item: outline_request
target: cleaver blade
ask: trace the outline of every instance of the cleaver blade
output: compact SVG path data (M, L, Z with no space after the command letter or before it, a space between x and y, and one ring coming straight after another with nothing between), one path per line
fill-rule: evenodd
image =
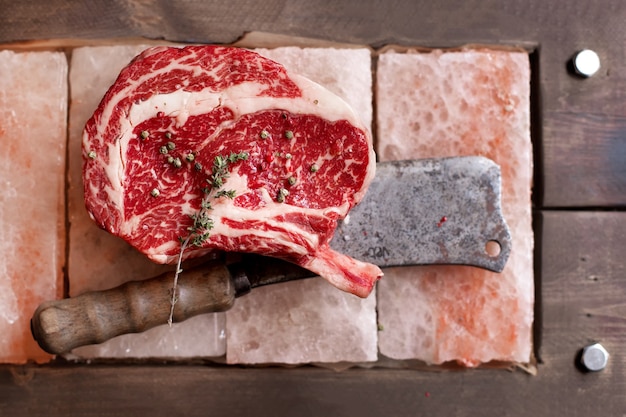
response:
M480 156L443 158L386 162L378 163L376 175L363 200L349 212L348 217L341 221L330 244L333 249L357 259L385 267L412 265L451 264L470 265L501 273L511 252L511 236L501 209L501 178L499 166L491 160Z

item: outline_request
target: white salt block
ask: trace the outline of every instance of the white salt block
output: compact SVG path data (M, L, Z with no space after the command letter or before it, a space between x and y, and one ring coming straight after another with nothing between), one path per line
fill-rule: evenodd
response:
M389 52L380 54L377 71L377 99L378 155L381 160L409 159L466 155L480 155L490 158L502 167L502 209L513 238L511 255L503 272L499 274L465 266L439 266L400 268L386 271L378 289L379 320L384 330L379 333L380 354L396 359L418 359L434 365L453 360L471 367L491 360L527 363L531 360L534 291L533 270L533 234L531 221L532 148L530 138L530 70L528 56L525 52L484 50L468 50L453 52L436 50L429 53L401 53Z
M336 289L320 278L313 278L256 288L248 295L237 299L236 306L227 312L227 362L233 364L281 363L286 364L354 362L368 362L377 360L375 291L365 300Z
M376 302L373 294L367 299L360 299L352 295L344 293L318 279L310 279L255 289L247 296L237 299L234 308L227 312L227 362L232 363L298 363L321 362L333 363L345 361L356 362L373 361L377 359L377 347ZM370 126L372 118L372 95L371 54L367 48L347 49L282 47L274 49L256 49L259 53L284 65L288 71L302 75L322 85L342 98L353 107L363 122Z
M225 349L225 336L224 319L215 320L216 314L205 314L193 317L181 323L174 323L171 328L167 325L159 326L138 334L118 336L102 344L85 346L74 349L68 358L72 359L81 358L182 358L223 356ZM223 318L223 314L217 317Z
M70 230L69 235L69 266L70 294L74 296L87 291L108 289L128 281L153 277L174 267L155 264L122 240L107 233L96 226L85 210L83 193L81 147L82 133L85 123L95 110L100 101L123 67L148 46L144 45L120 45L116 46L88 47L73 49L70 73L71 96L69 154L69 193L68 197ZM107 357L181 357L198 356L211 357L225 355L225 317L223 313L214 313L175 324L171 328L165 324L142 334L132 334L120 336L102 344L75 349L72 354L84 358ZM184 272L179 279L184 280Z
M0 155L0 179L2 187L0 194L0 228L2 235L0 248L0 362L23 363L30 360L42 363L52 358L38 347L30 333L30 320L37 306L44 301L61 298L63 294L63 269L65 246L64 180L66 141L67 92L67 62L64 53L48 52L15 53L10 51L0 51L0 141L2 148Z

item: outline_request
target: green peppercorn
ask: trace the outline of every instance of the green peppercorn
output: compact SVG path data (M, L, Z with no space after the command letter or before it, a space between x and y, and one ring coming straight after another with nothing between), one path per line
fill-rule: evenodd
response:
M93 151L89 151L88 156L91 159L95 159L97 155L96 156L96 152L92 150Z
M140 135L142 139L147 139L149 136L149 132L144 130L144 131L141 132Z
M195 160L195 155L193 153L189 153L188 155L187 153L186 160L190 162L191 162Z
M174 158L173 162L173 166L177 168L180 168L182 166L182 162L181 162L180 158Z
M318 171L319 169L318 165L314 164L313 163L310 167L310 172L314 173Z
M284 134L285 138L290 139L292 139L294 136L293 131L289 130L286 130Z
M151 196L154 197L158 197L160 195L160 191L156 188L155 188L151 190Z
M166 146L161 146L159 150L160 153L163 154L168 154L168 150Z
M296 184L297 180L294 176L292 176L288 177L288 180L287 180L289 184L293 186L294 185Z
M169 150L174 150L176 146L173 142L170 141L169 143L168 141L166 145Z
M261 131L259 136L260 136L261 139L267 139L269 136L269 132L265 130L264 130L262 131Z

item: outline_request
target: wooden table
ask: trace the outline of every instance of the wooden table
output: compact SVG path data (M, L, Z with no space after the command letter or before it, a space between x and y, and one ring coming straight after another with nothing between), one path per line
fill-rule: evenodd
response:
M0 1L0 43L21 40L76 38L89 42L112 37L164 38L172 41L231 42L250 30L378 46L390 43L442 47L472 43L520 45L531 51L533 104L532 130L536 159L534 206L536 238L536 299L535 354L538 360L538 375L494 369L434 372L399 369L355 369L339 372L312 367L291 369L269 368L256 369L198 364L120 364L76 365L59 363L43 366L0 366L0 416L131 415L172 416L180 415L277 416L339 415L352 416L626 416L626 138L626 3L622 0L409 1L389 0L385 2L298 0L256 2L251 0L154 2L143 0L96 1L71 3L59 0L10 2ZM599 373L584 373L575 366L581 348L593 341L601 341L611 355L607 368ZM568 63L573 54L584 47L597 51L603 66L595 76L585 79L572 75Z

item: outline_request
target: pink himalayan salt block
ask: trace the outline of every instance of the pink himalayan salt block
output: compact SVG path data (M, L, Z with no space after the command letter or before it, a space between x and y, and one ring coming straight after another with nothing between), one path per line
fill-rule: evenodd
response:
M0 179L2 186L0 197L0 226L3 238L0 244L0 350L0 363L48 362L52 357L39 348L30 333L30 320L37 306L44 301L61 298L63 294L63 269L65 247L64 178L66 142L67 90L67 62L64 54L55 52L32 52L16 53L9 51L0 51L0 140L2 147L0 154Z
M340 291L317 278L286 283L255 289L244 297L238 298L233 308L227 312L227 363L238 364L274 363L295 364L315 362L335 363L376 361L377 357L377 343L376 302L374 293L365 300ZM282 47L274 49L256 49L259 53L284 65L288 71L301 74L322 85L342 98L353 107L362 120L369 125L372 119L372 95L371 54L367 48L346 49Z
M271 363L290 364L356 362L367 362L377 360L375 292L365 299L337 290L320 277L256 288L248 295L238 299L234 308L227 312L227 362L231 364L252 364Z
M502 180L502 208L513 238L511 255L503 272L499 274L465 266L440 266L388 269L378 288L378 314L383 330L379 335L380 354L396 359L417 359L433 365L453 360L468 367L491 361L527 363L531 361L534 290L533 271L533 235L531 221L532 148L530 138L530 71L527 53L489 50L467 50L452 52L435 50L428 53L384 53L379 56L377 75L377 100L378 154L381 160L389 160L472 155L480 155L490 158L501 166Z
M122 240L98 228L88 215L84 205L82 178L81 139L84 126L109 87L114 81L122 68L149 45L118 45L116 46L86 47L73 49L70 72L71 100L70 112L69 165L69 185L68 204L70 229L69 234L69 258L68 271L70 283L70 295L74 296L88 291L109 289L128 281L153 277L165 271L171 271L174 267L155 264ZM122 335L101 344L82 347L73 350L71 357L85 358L144 357L158 357L179 358L199 356L206 357L224 356L225 350L225 317L222 312L195 317L182 323L175 324L170 328L166 323L141 334Z

